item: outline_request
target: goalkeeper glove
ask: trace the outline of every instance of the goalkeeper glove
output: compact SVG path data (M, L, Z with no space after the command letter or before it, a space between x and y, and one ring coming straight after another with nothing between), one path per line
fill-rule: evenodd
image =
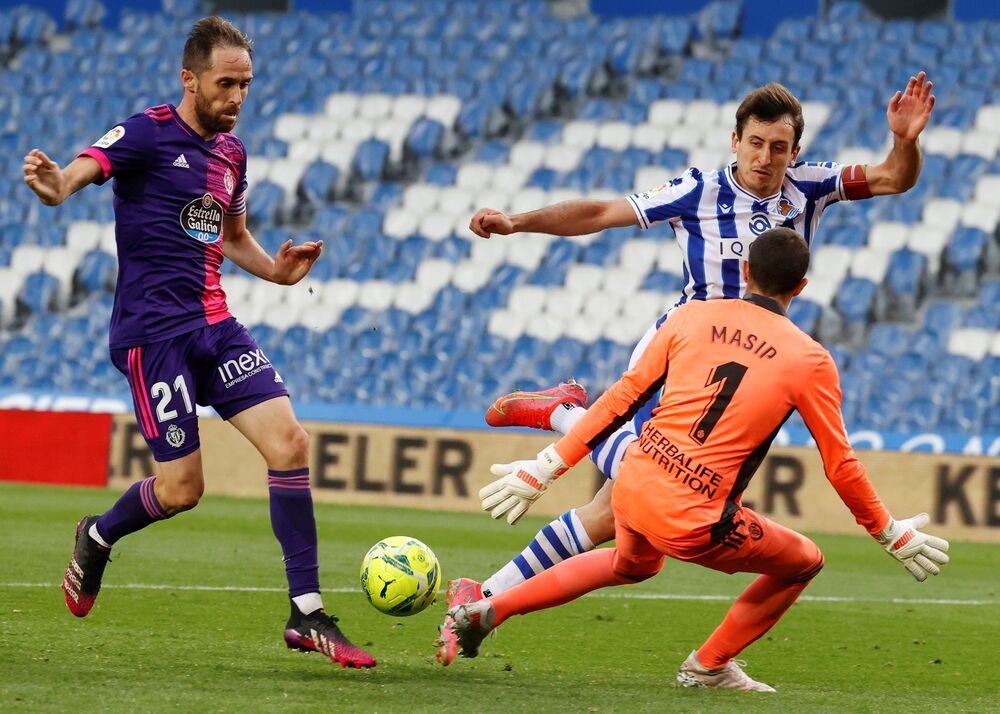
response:
M937 575L940 571L940 565L946 564L949 560L947 553L950 544L944 539L923 533L917 529L926 525L930 520L928 514L921 513L911 518L897 521L891 517L886 527L874 536L889 554L902 563L916 580L922 582L927 579L928 574Z
M495 464L491 466L491 473L499 478L481 489L479 493L483 510L490 511L492 518L496 519L506 514L508 523L514 525L527 511L533 502L538 499L547 488L549 483L563 474L568 468L553 445L549 445L532 460L517 461L507 464Z

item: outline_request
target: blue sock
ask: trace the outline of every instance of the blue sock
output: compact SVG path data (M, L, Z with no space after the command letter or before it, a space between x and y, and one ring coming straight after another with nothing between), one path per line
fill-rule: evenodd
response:
M124 536L139 530L158 520L165 519L169 517L162 508L155 496L154 490L155 476L151 476L131 486L108 511L103 514L96 523L96 529L102 540L110 546Z
M593 549L594 546L576 512L575 508L563 514L542 528L524 550L496 573L484 581L482 585L484 596L488 597L496 595L521 583L537 574L570 557Z
M281 545L291 597L319 592L317 535L310 487L309 468L285 471L268 470L268 481L272 530Z

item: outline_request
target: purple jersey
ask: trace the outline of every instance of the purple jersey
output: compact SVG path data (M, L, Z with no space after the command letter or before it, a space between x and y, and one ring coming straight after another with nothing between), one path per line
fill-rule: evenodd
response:
M125 348L156 342L220 322L230 317L220 279L220 268L223 257L223 216L245 213L246 153L242 142L232 134L222 133L207 141L183 122L172 105L160 105L128 118L79 155L96 159L104 173L98 184L113 176L114 203L119 270L110 328L110 348Z

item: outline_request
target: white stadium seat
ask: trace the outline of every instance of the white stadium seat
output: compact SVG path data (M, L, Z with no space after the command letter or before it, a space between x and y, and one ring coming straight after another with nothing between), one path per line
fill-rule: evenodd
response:
M98 248L111 255L117 255L117 245L115 223L105 223L100 225L100 230L98 236Z
M506 310L496 310L490 317L488 325L488 330L491 334L495 334L508 340L513 340L524 333L525 318Z
M597 134L596 141L596 145L618 151L622 151L632 145L633 129L632 125L625 122L609 122L600 126Z
M990 354L1000 356L1000 331L997 331L994 335L991 343L990 350Z
M323 146L320 156L322 160L335 166L340 170L342 174L349 172L354 155L357 147L355 143L344 140L338 140L333 142L328 143Z
M540 264L548 249L548 242L536 234L518 236L513 242L507 256L507 263L519 267L527 271L534 271ZM502 237L496 240L504 240Z
M588 149L593 146L596 140L598 131L598 124L592 121L576 120L567 123L563 130L562 144L566 146L572 146L584 150Z
M492 181L494 171L494 167L488 163L480 162L470 162L459 167L456 174L455 185L468 189L477 190L490 186Z
M704 128L697 125L684 125L678 127L671 132L670 141L671 146L681 148L689 151L697 148L701 146ZM707 170L711 167L703 167Z
M389 209L386 213L383 221L382 232L390 237L401 240L404 239L417 232L418 222L417 218L414 213L404 208L398 207Z
M515 166L529 172L533 171L542 165L545 153L546 145L539 142L531 141L518 141L511 146L508 161L510 165Z
M557 188L547 193L547 202L553 204L573 200L577 200L583 197L583 194L577 190L565 188Z
M252 156L247 158L247 172L246 176L248 187L248 195L256 184L267 179L269 173L272 160L262 157L256 156Z
M541 208L547 204L548 194L542 189L535 187L530 187L518 191L512 196L511 205L511 211L515 213L520 213Z
M966 356L975 361L979 361L989 352L991 344L994 338L994 331L970 328L960 328L953 331L949 338L948 345L948 353Z
M406 187L403 196L403 208L415 215L421 215L433 209L438 203L439 187L432 184L422 183L415 183Z
M60 282L59 297L61 305L66 305L72 292L73 282L73 277L79 264L79 256L64 247L55 247L48 249L44 259L44 271L54 277Z
M507 212L510 208L512 200L511 194L491 188L478 192L474 200L474 210L477 211L482 208L490 208L498 211Z
M390 160L397 162L402 158L405 141L412 123L410 120L390 118L378 123L375 128L374 137L387 143L390 149Z
M684 103L678 100L666 99L662 99L654 102L650 105L648 113L647 120L650 124L671 128L681 123L685 108Z
M656 263L656 267L661 271L679 276L683 276L684 264L684 258L680 248L676 241L668 239L658 243L659 248Z
M484 239L478 239L472 243L470 258L471 261L477 264L492 268L498 266L506 261L509 248L514 242L509 240L493 238L488 240Z
M864 164L871 164L878 163L880 160L877 156L875 151L864 147L849 146L841 149L838 154L835 160L843 165Z
M804 121L807 128L811 128L814 134L818 132L825 124L831 112L830 108L825 102L811 101L805 101L801 103ZM727 118L732 126L735 127L735 112L739 105L734 105L732 112L726 113L719 115ZM722 111L725 112L728 107L724 106Z
M890 253L905 246L909 240L910 225L905 223L884 221L875 223L870 230L868 238L868 246L886 253Z
M22 245L14 249L9 264L11 271L20 276L26 276L41 269L44 263L46 249L35 245Z
M25 277L16 273L9 268L0 267L0 325L10 325L13 321L16 311L16 298L22 286Z
M376 280L369 280L364 282L364 289L359 292L358 299L358 304L367 309L373 311L383 311L392 305L396 289L396 285L388 281Z
M600 292L606 295L614 295L626 298L638 292L645 276L645 271L632 270L621 267L615 267L604 271Z
M458 214L464 215L467 219L471 217L471 212L474 207L474 202L475 196L471 187L466 187L459 185L449 187L445 187L440 191L438 201L438 207L440 211L453 215Z
M436 120L440 123L447 129L451 129L454 125L462 106L461 100L457 97L449 95L435 95L429 102L425 114L428 118Z
M991 160L995 157L1000 146L1000 137L997 133L984 130L973 130L964 133L961 144L961 153L981 156L987 160Z
M441 241L449 237L452 233L454 222L453 214L438 210L425 214L420 220L417 233L433 241Z
M357 117L371 121L380 120L389 116L392 109L393 101L393 97L389 95L376 93L362 95L357 111Z
M306 138L311 141L323 144L333 141L338 138L340 131L340 124L331 117L327 115L315 115L310 118L306 131Z
M336 121L341 122L345 121L356 116L358 107L360 102L360 96L352 93L337 93L329 96L324 105L324 113Z
M843 246L829 245L823 245L815 250L810 261L809 280L815 279L826 278L839 284L848 271L852 255L852 250Z
M702 127L707 127L714 126L717 122L720 110L719 105L709 100L692 100L687 103L684 109L683 118L683 123L693 126Z
M809 277L809 281L802 295L812 301L822 306L831 306L841 282L839 279L834 279L819 272L817 275Z
M595 291L602 282L603 276L603 269L595 265L585 264L575 264L570 266L567 272L564 285L565 289L585 295L593 295Z
M455 264L439 259L429 259L423 261L417 269L416 276L416 283L435 290L439 290L450 282L455 268Z
M356 281L344 279L335 279L327 282L325 287L320 296L323 304L342 308L351 305L356 304L361 288L360 284Z
M513 193L524 187L529 175L527 171L519 167L508 165L496 167L493 176L493 188L509 193Z
M319 158L322 148L321 144L312 139L306 138L291 142L287 154L287 158L308 164Z
M913 225L910 231L907 245L910 249L925 255L929 258L929 268L931 273L937 273L942 252L950 237L952 230L925 223L919 223Z
M275 122L273 131L276 138L286 142L294 142L304 137L306 133L306 128L310 120L307 115L294 113L285 113L278 116Z
M850 272L852 276L866 278L878 284L882 282L886 273L891 253L872 247L866 247L855 250L851 263Z
M636 239L625 242L621 249L619 257L619 263L621 267L634 272L645 273L656 263L659 252L659 247L655 241L640 239Z
M621 296L604 294L597 292L593 292L584 300L583 310L584 314L594 319L605 323L619 316L622 304L622 300Z
M604 323L600 322L589 316L586 316L581 314L573 318L566 323L565 330L565 336L587 344L591 344L595 342L602 336L604 328Z
M652 152L658 152L664 148L667 144L669 136L669 131L664 127L647 123L638 125L634 128L632 136L632 144L637 147L646 149Z
M696 148L690 151L689 150L688 161L691 166L704 167L704 171L723 168L735 159L728 146L724 148Z
M581 313L584 299L584 295L580 293L556 288L548 291L545 302L544 308L546 312L567 321Z
M1000 205L1000 175L994 174L990 174L982 177L977 181L974 196L974 201L981 203L993 205Z
M977 111L974 126L976 130L996 134L1000 134L1000 105L994 104L987 104L980 107Z
M645 166L640 168L636 171L634 184L636 192L644 192L659 186L674 177L674 173L664 167L652 166Z
M362 118L350 120L342 125L339 136L342 140L356 144L366 141L374 136L375 128L374 120Z
M519 315L526 316L531 316L537 314L543 310L546 299L546 289L541 287L528 285L523 285L513 289L508 300L507 310Z
M80 254L85 253L93 249L97 246L101 228L100 224L95 221L73 221L67 229L66 238L66 246Z
M546 148L543 159L543 166L559 172L568 172L578 167L584 152L583 148L579 146L564 145L556 144Z
M959 129L951 127L937 127L932 125L924 131L921 141L922 147L925 152L931 154L940 154L950 158L956 157L961 150L963 132Z
M394 118L411 122L424 115L429 102L427 98L421 95L405 94L396 96L392 104L391 115Z
M323 332L336 324L339 320L341 312L339 309L332 309L325 305L314 305L304 309L298 316L298 322L314 331Z
M470 260L467 260L457 264L452 277L452 284L464 291L468 293L474 293L489 283L492 276L492 270L493 266L483 265Z
M942 228L949 231L958 225L961 215L962 203L954 199L946 199L934 198L925 203L922 215L923 223Z
M642 325L647 328L666 312L668 306L673 305L676 300L671 295L668 299L663 294L650 291L640 291L627 298L622 309L622 316L625 321Z
M284 286L282 293L284 302L295 312L313 306L321 304L322 300L322 294L326 287L326 283L308 276L293 286Z
M297 188L307 164L295 159L289 158L287 159L278 159L273 162L269 174L269 180L281 186L285 191L287 202L292 203L295 199Z
M525 334L540 340L551 342L561 337L564 333L566 325L564 321L550 314L540 313L529 318L526 323L525 330Z
M1000 220L1000 204L996 204L976 202L963 206L960 218L961 225L976 227L990 234L994 233Z

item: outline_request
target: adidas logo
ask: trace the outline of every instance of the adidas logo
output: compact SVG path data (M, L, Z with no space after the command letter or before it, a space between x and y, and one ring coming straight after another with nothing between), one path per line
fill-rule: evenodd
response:
M186 160L184 154L180 154L173 162L173 166L187 169L191 167Z

